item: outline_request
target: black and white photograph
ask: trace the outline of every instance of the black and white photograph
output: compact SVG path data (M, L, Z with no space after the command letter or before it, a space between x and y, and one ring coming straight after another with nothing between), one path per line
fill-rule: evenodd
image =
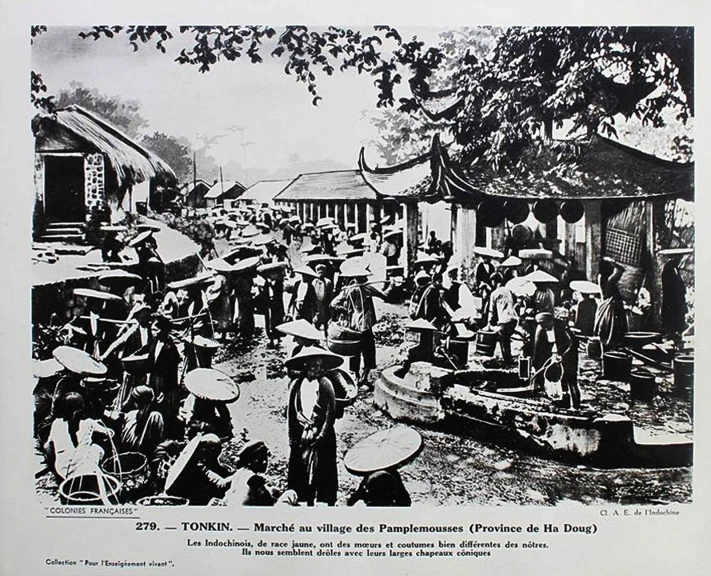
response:
M153 506L436 507L685 504L693 501L695 321L694 28L669 26L507 26L437 27L216 24L175 26L110 24L75 26L43 25L40 17L26 34L31 47L31 131L34 143L31 273L32 375L19 386L32 409L32 435L35 494L40 505Z

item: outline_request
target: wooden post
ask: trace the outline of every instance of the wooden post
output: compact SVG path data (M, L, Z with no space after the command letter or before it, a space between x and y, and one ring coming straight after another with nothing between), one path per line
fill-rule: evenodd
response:
M575 260L576 231L575 224L571 224L566 222L564 226L565 230L565 243L564 252L567 258L571 258Z
M411 276L417 255L418 225L418 206L417 202L409 202L404 205L405 211L405 226L403 238L404 244L403 248L405 252L404 276L407 277Z
M374 208L374 207L370 202L368 203L367 204L367 209L366 228L368 233L370 233L372 229L372 225L371 223L375 217Z
M651 281L649 283L654 326L661 327L662 288L661 281L662 263L659 258L658 254L661 249L669 246L668 239L664 237L665 227L665 204L666 200L664 198L650 200L646 202L647 249L650 256L648 273Z
M586 218L585 227L586 231L585 248L585 271L588 279L592 281L596 281L599 268L599 261L602 256L602 230L601 207L600 201L592 200L585 202L585 212Z
M455 237L455 251L459 257L462 278L467 279L470 285L470 277L473 271L475 260L475 256L473 249L476 244L477 218L476 209L471 207L457 206L457 211Z

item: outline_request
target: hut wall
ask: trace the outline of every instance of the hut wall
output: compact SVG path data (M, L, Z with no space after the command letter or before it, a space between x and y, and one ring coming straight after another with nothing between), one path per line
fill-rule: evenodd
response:
M44 156L41 154L35 153L34 172L35 204L33 214L33 232L37 234L41 233L44 222L44 195L45 181Z
M92 209L102 209L107 206L105 191L105 170L104 166L105 160L103 154L99 153L86 154L84 161L85 203L87 209L86 216L87 220L89 219Z

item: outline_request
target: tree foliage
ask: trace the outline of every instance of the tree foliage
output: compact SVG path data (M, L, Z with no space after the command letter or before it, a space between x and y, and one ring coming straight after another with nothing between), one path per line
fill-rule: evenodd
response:
M141 105L139 101L125 99L120 97L105 94L96 89L87 87L77 82L71 82L68 89L59 91L54 100L55 107L59 109L75 104L83 107L98 114L104 119L130 137L135 139L139 137L143 128L147 126L147 121L140 113Z
M425 86L442 59L442 52L435 47L427 47L415 37L405 43L395 28L387 26L374 26L372 33L346 28L331 26L324 29L313 30L305 26L287 26L279 33L272 26L256 25L252 26L181 26L178 32L192 37L191 47L181 50L176 59L177 63L197 66L201 72L208 73L219 61L233 62L243 58L254 64L262 63L266 55L284 60L284 72L306 85L315 106L321 98L318 89L318 76L331 76L336 71L354 70L359 73L372 75L377 92L377 106L393 106L395 102L394 88L402 82L403 76L398 70L403 68L409 71L411 88ZM120 34L127 35L135 50L141 44L152 45L164 53L167 42L174 36L167 28L151 26L95 26L79 34L83 38L113 38Z
M551 135L553 128L569 127L572 134L600 133L615 137L615 117L636 117L652 127L662 127L667 110L674 109L679 120L686 123L694 114L693 28L673 27L521 27L452 31L443 36L438 46L428 46L416 37L406 40L391 26L375 26L369 31L339 27L311 28L304 26L287 26L281 29L261 26L180 26L179 34L190 39L188 47L180 50L175 59L179 64L196 66L206 74L220 62L247 61L258 65L267 57L282 59L285 73L304 83L315 106L321 98L317 81L338 71L354 70L373 77L377 107L409 114L408 120L390 111L379 119L383 127L389 119L396 124L385 137L395 146L398 132L404 142L413 141L436 130L448 132L471 161L485 161L500 169L515 163L525 149ZM135 51L142 45L151 45L163 53L174 35L168 28L159 26L96 26L81 33L82 37L96 40L124 35ZM456 104L433 116L428 108L440 98L456 98ZM407 94L397 97L399 87L404 88ZM414 121L415 128L405 126Z
M664 124L664 110L675 109L679 120L686 122L693 113L693 31L689 28L614 28L607 27L563 28L507 28L499 39L491 57L484 63L472 62L461 67L453 76L463 104L455 119L454 136L474 155L484 154L495 165L503 159L516 158L521 148L540 137L541 127L548 136L554 126L560 128L567 124L571 133L600 133L616 137L615 118L619 114L626 118L636 117L656 128Z
M188 181L192 178L192 155L189 144L174 137L160 132L154 132L143 137L140 143L170 165L176 175L178 183L182 183Z

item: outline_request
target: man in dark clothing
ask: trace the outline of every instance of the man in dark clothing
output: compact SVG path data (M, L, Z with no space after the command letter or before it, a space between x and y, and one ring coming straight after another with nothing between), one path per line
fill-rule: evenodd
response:
M679 273L678 268L681 261L681 256L676 256L666 263L663 269L661 277L662 289L662 306L661 310L662 322L663 327L666 333L673 335L677 341L680 340L680 334L686 329L686 290L684 282Z
M441 292L441 275L434 274L430 282L426 283L427 275L423 272L416 275L416 283L418 287L413 294L410 310L414 313L410 313L411 319L423 319L429 321L437 328L441 328L448 322L450 318L444 307Z
M444 290L443 296L443 300L452 311L456 311L460 306L460 289L462 284L458 279L458 267L452 266L447 269L447 274L450 281L450 286Z
M300 280L294 285L293 293L289 303L287 312L292 320L304 319L311 323L314 322L317 312L317 302L316 293L313 284L313 280L318 277L315 271L307 266L303 266L293 271L301 276Z
M316 314L314 319L314 323L316 327L325 331L327 329L330 316L330 305L333 298L333 282L327 276L328 267L323 263L318 263L315 268L318 277L313 279L312 283L316 298Z
M156 315L151 328L152 338L148 350L150 369L148 380L148 385L154 392L156 399L156 407L163 417L165 425L166 435L170 437L177 437L182 430L178 417L180 399L180 391L178 379L178 371L181 358L176 346L170 335L172 324L170 319L161 315Z

